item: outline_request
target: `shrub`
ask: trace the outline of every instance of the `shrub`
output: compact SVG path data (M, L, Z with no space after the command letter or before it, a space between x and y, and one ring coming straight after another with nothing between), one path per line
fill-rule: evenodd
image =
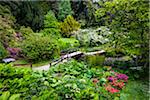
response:
M75 35L76 39L79 40L79 41L82 47L83 46L98 46L102 44L108 43L110 40L109 36L111 35L109 34L112 34L107 27L103 26L100 27L96 29L87 29L79 30Z
M73 49L74 48L79 47L80 43L79 45L79 41L73 38L60 38L59 40L58 38L58 43L61 50L69 49Z
M39 32L43 35L41 36L50 36L54 38L60 38L61 37L60 34L60 30L59 29L51 28L46 28L42 30Z
M33 30L29 27L21 26L19 31L23 37L26 37L34 33Z
M7 51L3 46L1 42L0 45L0 59L2 59L7 56Z
M14 21L10 18L8 16L4 16L4 17L0 15L0 42L6 47L8 47L10 42L12 42L14 38L13 36L14 30L15 29L12 29L13 24L14 26Z
M54 13L50 10L45 16L44 23L44 28L59 28L59 24L56 18Z
M68 15L66 19L65 19L63 23L61 23L60 28L61 28L62 36L66 37L70 37L71 36L73 31L75 31L79 30L80 26L80 25L72 16Z
M51 11L49 11L45 16L44 25L44 29L40 32L44 35L51 35L55 36L60 37L60 30L59 25L60 25L56 18L54 13Z
M49 38L51 37L42 37L38 35L34 34L36 35L33 35L29 37L21 43L21 47L24 55L29 61L29 59L35 62L35 61L44 60L48 59L53 58L59 55L59 49L56 43L57 42L51 39Z

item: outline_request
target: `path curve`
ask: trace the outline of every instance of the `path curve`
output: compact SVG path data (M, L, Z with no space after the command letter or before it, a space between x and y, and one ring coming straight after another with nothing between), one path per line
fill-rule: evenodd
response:
M68 54L67 54L63 56L62 55L60 59L56 61L51 63L51 65L50 64L45 65L38 67L31 68L35 71L39 71L38 70L40 71L45 70L45 71L49 70L50 66L52 65L55 65L59 63L59 64L62 63L69 61L68 60L68 58L72 58L78 56L86 55L90 55L101 54L105 52L106 51L103 50L94 52L84 53L80 51L75 52Z

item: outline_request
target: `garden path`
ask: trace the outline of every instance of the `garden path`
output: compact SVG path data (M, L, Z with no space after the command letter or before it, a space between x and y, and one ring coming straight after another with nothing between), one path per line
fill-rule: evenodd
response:
M106 51L102 50L94 52L84 53L80 51L75 52L61 56L61 58L56 61L52 62L51 65L50 64L45 65L37 67L31 68L36 71L38 70L42 71L40 70L45 70L45 71L49 70L50 66L52 65L55 65L59 63L59 64L62 63L67 62L69 57L70 58L71 58L84 55L90 55L101 54L105 52Z

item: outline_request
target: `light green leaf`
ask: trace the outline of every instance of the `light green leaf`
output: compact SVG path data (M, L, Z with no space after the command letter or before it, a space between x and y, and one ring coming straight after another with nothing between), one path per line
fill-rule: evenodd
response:
M20 94L14 94L8 99L11 100L20 100Z
M3 91L1 98L0 96L0 100L8 100L9 96L10 96L10 92L8 91L4 92Z

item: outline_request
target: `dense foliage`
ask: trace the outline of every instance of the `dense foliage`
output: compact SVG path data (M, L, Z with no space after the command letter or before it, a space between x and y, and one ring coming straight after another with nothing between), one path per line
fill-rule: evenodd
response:
M59 0L61 1L57 1L59 2L58 11L58 18L61 22L62 21L69 15L72 15L73 13L72 9L71 8L70 0Z
M20 98L29 99L33 98L42 99L49 99L47 98L56 99L96 99L100 98L107 99L114 98L115 95L113 95L114 93L110 94L112 93L107 92L107 88L105 91L105 87L104 84L108 82L109 85L109 78L107 81L106 77L115 73L107 71L108 74L103 75L103 71L102 69L90 68L82 63L79 63L73 60L65 64L54 67L53 67L48 71L50 72L32 72L31 70L19 69L15 69L13 68L9 65L1 65L0 68L0 73L1 77L0 82L1 82L0 89L2 90L0 93L1 95L3 91L3 95L6 94L4 91L9 91L11 95L18 94ZM124 76L116 76L116 78L118 77L119 80L123 80L127 81L127 77L126 75L124 79ZM121 75L123 74L119 74L117 75Z
M96 29L82 29L78 31L75 35L76 39L79 40L79 41L82 47L83 46L90 47L94 46L98 46L109 42L111 41L111 38L109 38L112 33L111 33L107 27L103 26L100 27Z
M43 8L40 4L40 2L23 2L25 1L21 2L17 1L18 2L12 2L14 1L8 2L6 1L2 3L4 3L4 4L9 6L12 12L12 13L16 18L18 24L26 26L26 27L29 26L35 31L42 27L43 25L44 14L42 8Z
M148 82L149 48L149 4L148 0L61 0L31 1L13 1L3 0L0 4L0 100L55 100L123 100L147 100L149 97L148 87L147 82ZM8 64L2 64L6 61L13 60L17 60ZM25 65L27 68L30 62L32 70L23 68ZM12 64L21 68L13 68ZM69 59L68 57L76 58L76 60ZM52 66L45 65L49 63ZM78 56L78 52L82 52ZM73 53L69 55L69 57L67 53ZM39 69L35 67L40 66Z
M1 23L0 30L0 42L5 46L3 47L8 47L10 42L13 41L10 39L14 38L13 35L14 31L13 27L15 20L11 13L9 9L5 6L0 5L0 25Z
M49 11L45 16L44 25L44 29L40 32L44 34L42 35L51 35L59 37L60 36L60 32L59 23L56 18L54 13L51 11Z
M29 27L21 26L19 30L18 31L18 35L19 35L21 35L17 37L23 37L24 39L28 37L29 36L30 36L34 33L32 29ZM22 34L20 34L20 33L21 33Z
M21 45L22 51L24 55L28 60L37 61L41 60L42 59L44 60L56 57L59 55L59 49L56 43L56 41L55 43L53 39L52 41L49 37L40 37L39 35L35 34L33 34L33 35L29 37L21 43Z
M97 21L109 26L114 32L114 36L113 34L114 39L113 46L114 44L115 48L122 48L126 49L126 52L130 54L134 54L142 56L143 60L145 59L145 61L141 62L140 60L140 63L144 63L148 62L148 56L146 56L148 53L148 21L149 23L148 16L148 1L134 0L112 0L114 1L110 1L103 3L101 2L99 3L102 7L96 10L95 15L97 19ZM129 46L132 45L134 46ZM146 60L147 58L147 62Z
M61 23L60 27L62 32L62 36L66 37L70 37L73 33L73 31L77 31L80 27L80 25L72 16L68 15L66 19L65 18L64 22Z
M76 48L80 46L79 41L73 38L60 38L59 40L58 38L58 43L61 50L72 49Z
M5 58L7 55L7 51L0 42L0 59Z

